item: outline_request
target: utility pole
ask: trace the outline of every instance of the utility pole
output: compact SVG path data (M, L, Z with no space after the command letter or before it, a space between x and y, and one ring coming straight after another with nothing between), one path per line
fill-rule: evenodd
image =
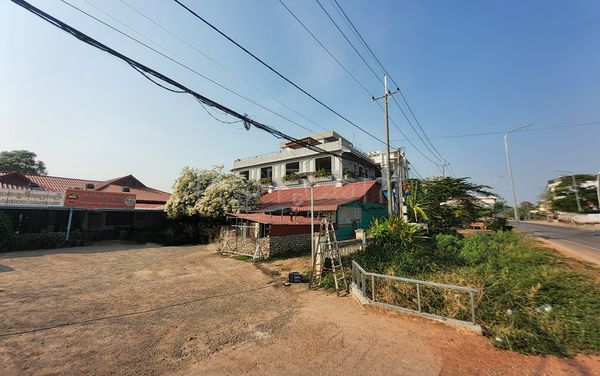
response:
M397 149L397 177L398 205L399 215L404 219L403 204L403 193L402 176L404 155L402 154L401 149Z
M508 173L512 190L513 208L516 223L519 222L518 206L516 194L514 181L512 171L512 167L509 153L508 142L508 136L512 133L516 132L534 124L530 123L515 129L509 131L504 134L504 142L506 161L507 161Z
M450 164L444 159L444 163L443 163L440 165L437 166L441 167L442 171L442 177L446 178L446 173L444 172L446 172L445 168Z
M597 177L597 191L598 207L599 213L600 211L600 172L598 172Z
M570 174L572 179L572 189L574 190L577 208L577 212L582 212L582 208L581 206L580 199L576 183L575 175L576 174L570 171L561 170L557 170L557 172Z
M582 212L582 208L581 206L580 199L578 191L578 188L576 184L575 174L573 174L571 175L572 179L572 184L575 195L577 207L578 212Z
M371 98L375 101L380 99L384 99L384 113L385 117L386 139L386 145L387 149L386 158L386 181L388 208L388 215L391 216L393 215L392 191L391 172L390 149L389 125L388 108L388 97L389 97L399 92L399 88L393 93L387 89L387 77L388 76L384 75L384 95L377 98L373 97Z

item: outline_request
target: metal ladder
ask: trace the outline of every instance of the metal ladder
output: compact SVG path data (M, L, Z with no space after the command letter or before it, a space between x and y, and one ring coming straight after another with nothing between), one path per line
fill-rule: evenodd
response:
M329 258L331 262L331 269L333 273L336 291L339 297L341 291L348 291L348 286L339 250L334 225L327 219L322 219L317 240L316 251L312 263L312 268L311 281L309 287L314 288L320 286L323 280L323 276L325 259Z

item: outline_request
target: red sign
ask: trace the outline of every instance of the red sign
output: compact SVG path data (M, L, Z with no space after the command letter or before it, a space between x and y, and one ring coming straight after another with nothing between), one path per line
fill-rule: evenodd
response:
M118 209L135 209L136 195L131 193L111 192L106 192L90 190L75 190L71 189L66 191L65 197L64 206L93 209L109 208Z

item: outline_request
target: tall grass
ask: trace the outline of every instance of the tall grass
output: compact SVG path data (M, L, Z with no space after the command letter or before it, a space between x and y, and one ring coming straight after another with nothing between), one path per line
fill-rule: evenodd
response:
M373 244L353 257L368 271L478 288L476 319L496 346L529 354L555 354L563 356L573 356L579 353L598 353L600 349L600 287L598 270L563 257L541 246L532 239L512 231L475 235L464 238L453 235L439 235L425 238L409 232L409 237L400 240L396 230L409 225L396 223L389 227L384 223L376 223L379 228ZM465 320L470 320L470 302L467 295L438 288L421 288L421 300L424 311ZM392 282L377 281L376 286L377 300L412 308L416 306L415 286ZM398 232L410 231L405 228Z

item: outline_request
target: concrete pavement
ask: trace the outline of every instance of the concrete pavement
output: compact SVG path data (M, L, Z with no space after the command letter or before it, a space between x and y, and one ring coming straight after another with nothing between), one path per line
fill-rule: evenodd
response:
M579 229L574 227L558 226L548 224L544 224L520 221L519 224L512 222L510 223L517 229L521 231L535 236L545 241L561 252L584 260L600 266L600 230Z

